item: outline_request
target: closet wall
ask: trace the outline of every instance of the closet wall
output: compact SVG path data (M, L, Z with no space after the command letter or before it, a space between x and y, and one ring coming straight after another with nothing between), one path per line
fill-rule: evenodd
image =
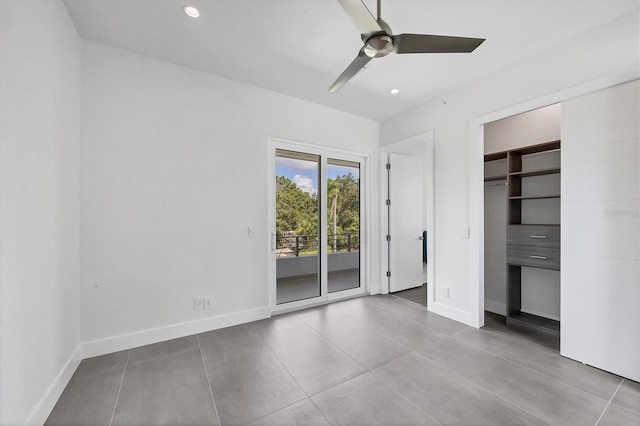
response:
M485 162L485 310L502 315L506 315L506 288L507 276L506 255L507 201L508 193L506 184L507 166L506 158ZM485 154L492 154L560 139L561 104L557 104L490 123L484 126L484 140ZM560 321L560 274L556 271L537 268L521 267L522 289L522 311ZM534 224L539 223L560 224L560 199L522 201L522 223ZM527 179L523 184L523 192L560 193L560 175L547 175ZM560 167L559 155L542 153L523 157L523 170Z

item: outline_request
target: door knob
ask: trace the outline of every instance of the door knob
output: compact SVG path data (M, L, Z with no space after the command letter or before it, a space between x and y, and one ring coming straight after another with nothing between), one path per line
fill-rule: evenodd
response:
M419 240L423 240L423 236L419 236L418 239Z

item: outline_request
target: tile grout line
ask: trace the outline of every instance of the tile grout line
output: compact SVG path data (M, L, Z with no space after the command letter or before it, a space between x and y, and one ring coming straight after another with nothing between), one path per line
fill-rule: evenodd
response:
M595 424L597 426L604 415L604 414L611 404L615 396L624 382L625 379L623 378L611 397L606 405L603 410Z
M481 384L474 381L466 377L452 369L434 359L430 358L416 350L414 352L419 355L434 363L444 369L459 377L465 381L479 387L481 389L491 395L506 403L519 409L549 425L551 423L543 419L539 416L533 413L520 405L501 396L488 389Z
M332 424L322 411L312 399L311 397L308 397L309 400L322 416L327 422L330 426Z
M520 364L517 362L492 353L478 347L468 342L462 340L456 337L448 336L458 342L471 348L485 353L491 356L502 360L513 365L518 367L529 371L544 377L562 385L568 386L576 390L596 398L605 401L601 396L596 395L591 392L551 376L527 366Z
M386 313L398 318L427 328L427 333L439 338L446 338L452 336L442 331L429 329L428 325L413 318L407 317L395 311L381 307ZM392 333L387 333L379 330L379 326L370 322L368 324L374 327L373 331L388 339L393 342L404 346L410 350L409 352L419 349L422 345L415 348L409 346L396 338L396 335ZM363 319L348 312L344 312L343 315L352 319L355 321L362 321ZM395 299L407 301L407 300L393 294L387 294ZM427 309L424 305L421 307ZM376 295L370 297L376 297ZM411 302L412 304L416 303ZM379 367L377 366L373 368Z
M207 382L207 385L209 389L212 400L215 415L218 422L218 425L222 425L217 408L211 385L211 383L202 351L202 349L198 335L196 335L196 339L198 343L198 347L201 358L203 365Z
M438 324L432 324L430 325L424 322L422 322L412 317L406 316L393 310L387 308L381 307L380 308L388 313L392 314L404 320L427 327L429 332L442 335L447 337L451 335L446 332L439 329ZM387 294L392 297L397 301L407 302L411 304L412 308L416 307L412 305L417 305L422 311L422 307L427 316L431 315L435 315L442 318L452 322L458 323L460 322L453 320L430 311L428 309L426 306L420 305L398 296L391 294ZM461 324L467 327L474 328L464 323L460 323ZM465 331L466 330L461 330L451 334L455 334L461 331Z
M129 350L127 356L127 361L126 361L122 376L121 381L116 398L116 399L112 413L109 424L109 426L111 426L113 422L119 399L119 398L123 384L126 372L128 366L131 353L131 350Z
M342 348L338 344L333 342L330 338L304 320L302 320L304 323L306 325L322 338L335 347L341 352L365 370L364 374L371 371L367 367L362 364L356 359L349 354ZM339 384L343 383L352 379L347 379Z
M284 363L278 356L264 337L259 331L254 328L255 333L256 332L260 339L266 347L290 376L302 391L306 397L310 399L310 395L306 391L300 384L293 374L290 371ZM295 401L298 402L300 401Z
M336 343L332 341L329 337L325 335L303 319L302 321L319 335L346 355L363 368L364 368L365 372L332 386L324 391L318 392L318 394L325 391L336 387L369 373L375 378L380 379L373 371L373 367L371 370L352 357ZM434 420L437 424L442 426L440 422L439 422L429 414L425 412L418 407L402 395L392 389L389 389L419 411L426 415L430 419ZM389 363L403 356L402 354L401 356L388 361L375 368L378 368L382 365ZM309 397L310 401L315 405L318 410L322 413L313 400ZM395 342L400 344L399 342Z
M253 329L264 343L267 348L273 355L287 372L302 391L305 395L308 400L312 403L327 422L328 424L332 423L327 419L325 415L319 408L311 398L311 397L301 385L295 377L289 370L283 362L277 355L273 350L268 342L264 338L260 332L253 327ZM286 407L281 408L275 411L264 416L265 417L278 411L288 407L299 402L303 400L302 399L291 404Z
M424 414L429 418L434 421L439 425L442 426L442 423L441 423L429 413L423 410L411 401L406 397L400 393L389 387L387 387L390 391L394 393L404 400L409 404ZM378 380L382 381L382 379L372 370L369 372ZM398 358L390 361L376 368L380 368L398 359ZM407 354L403 355L404 356L408 355L412 353L417 353L416 350L413 350Z

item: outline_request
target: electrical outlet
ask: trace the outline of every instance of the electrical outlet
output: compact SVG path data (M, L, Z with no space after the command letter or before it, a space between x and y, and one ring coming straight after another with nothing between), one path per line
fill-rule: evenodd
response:
M204 306L204 298L200 297L201 298L195 298L194 301L194 310L203 310Z
M459 228L459 237L462 238L466 239L470 238L470 228L468 227L463 227Z
M205 310L212 309L212 298L210 297L205 297L204 300L204 308Z
M442 287L441 290L441 294L443 298L449 298L449 287Z

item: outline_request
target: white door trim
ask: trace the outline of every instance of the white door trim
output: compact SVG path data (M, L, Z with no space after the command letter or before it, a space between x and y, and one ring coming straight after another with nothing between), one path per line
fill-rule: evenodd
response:
M484 326L484 173L484 125L491 122L536 109L561 102L590 93L635 80L640 79L640 69L636 67L623 71L518 104L470 120L469 153L469 203L470 245L468 270L469 270L469 313L461 312L455 319L477 328Z

